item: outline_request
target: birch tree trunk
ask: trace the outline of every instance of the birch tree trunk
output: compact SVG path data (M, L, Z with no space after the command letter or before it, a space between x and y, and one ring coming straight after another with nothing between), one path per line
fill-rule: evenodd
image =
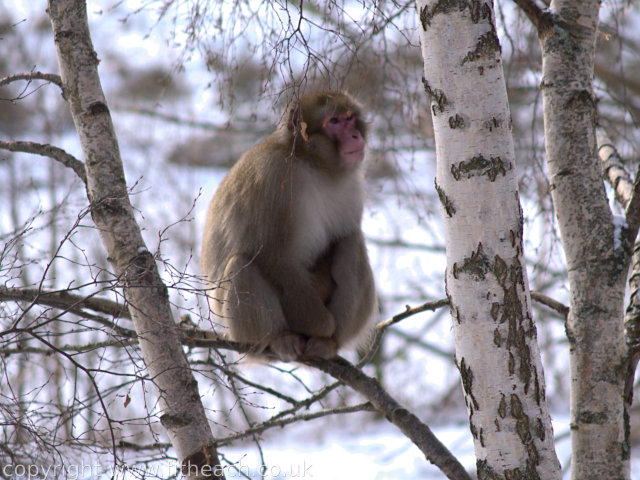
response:
M552 0L549 15L540 23L539 31L543 62L541 89L543 97L546 154L551 192L558 221L567 264L570 292L570 312L566 323L570 349L571 397L572 479L629 479L629 446L625 438L623 414L626 349L623 329L624 297L629 261L628 248L619 227L617 233L604 186L602 170L597 156L595 130L597 118L593 84L595 41L600 0Z
M201 474L213 473L215 477L222 477L213 436L201 402L196 381L193 376L183 350L177 328L172 316L166 287L160 279L154 258L145 246L129 200L122 162L109 111L101 86L97 70L99 60L91 42L84 0L49 0L48 10L51 20L65 98L69 104L84 156L87 181L87 194L90 202L91 214L128 304L149 376L156 389L162 422L182 464L183 473L195 478L198 466Z
M424 64L424 87L430 99L436 143L437 163L436 187L441 201L447 245L447 294L450 299L458 367L460 371L476 453L478 479L560 479L561 473L553 443L553 432L545 397L545 387L523 256L522 233L523 221L517 189L510 115L492 4L484 2L417 0L421 28L420 34Z

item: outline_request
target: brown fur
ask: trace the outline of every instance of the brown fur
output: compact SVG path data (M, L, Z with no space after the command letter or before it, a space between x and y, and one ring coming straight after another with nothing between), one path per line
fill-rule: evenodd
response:
M340 145L325 134L323 123L332 116L352 112L357 116L357 127L363 138L367 134L360 105L344 92L326 92L306 95L288 106L284 119L273 134L244 154L222 182L211 203L205 228L201 266L210 283L209 301L212 312L226 324L232 340L257 344L258 352L265 349L285 361L311 357L335 357L338 348L357 341L366 333L376 307L374 283L360 226L364 196L363 168L344 161L338 152Z

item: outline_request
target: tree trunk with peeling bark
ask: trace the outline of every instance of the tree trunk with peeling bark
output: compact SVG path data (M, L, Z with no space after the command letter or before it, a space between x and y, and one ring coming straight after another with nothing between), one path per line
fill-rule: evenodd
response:
M474 1L445 2L419 0L417 4L424 66L424 87L431 101L437 156L436 188L441 201L447 245L447 293L451 303L457 362L460 371L477 460L478 478L483 479L560 479L561 472L554 448L552 426L545 398L545 387L523 255L522 234L523 219L518 196L510 115L492 4Z
M597 121L596 104L593 88L595 42L600 4L598 0L579 2L572 0L552 0L549 12L539 18L538 26L543 62L541 89L543 97L546 153L550 186L567 263L570 293L570 313L566 322L570 349L571 399L572 479L629 479L629 445L625 437L624 396L626 350L623 325L624 311L624 296L629 263L629 236L626 229L617 229L604 187L602 169L597 156L595 130Z
M51 20L65 98L69 104L84 155L88 195L92 216L128 304L150 379L156 388L161 419L183 468L183 473L192 478L198 478L196 467L202 467L201 474L222 478L213 436L199 395L197 383L189 367L171 311L166 287L160 279L153 255L148 251L134 217L128 194L122 162L109 111L101 86L97 70L98 58L93 48L88 28L85 0L49 0L48 10Z

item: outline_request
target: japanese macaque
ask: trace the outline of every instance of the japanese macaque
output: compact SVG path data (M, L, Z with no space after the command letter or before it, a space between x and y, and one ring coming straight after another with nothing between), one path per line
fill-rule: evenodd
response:
M375 286L360 225L365 197L364 167L366 129L361 106L345 92L331 91L305 95L290 103L276 131L244 154L222 182L210 205L204 233L201 262L202 270L210 283L209 304L211 311L228 326L229 338L239 342L255 344L255 353L273 357L285 361L335 357L340 347L360 346L367 340L376 310Z

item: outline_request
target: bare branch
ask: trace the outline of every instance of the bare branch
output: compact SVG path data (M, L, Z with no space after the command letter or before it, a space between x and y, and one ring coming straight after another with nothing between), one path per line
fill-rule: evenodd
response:
M42 80L47 81L53 83L62 89L62 80L60 76L56 74L47 73L36 71L38 72L33 72L9 75L4 77L0 79L0 86L8 85L13 82L24 80L30 82L36 80Z
M110 300L90 296L71 294L67 290L51 291L40 290L35 288L16 288L0 287L0 301L24 301L66 310L79 309L87 308L99 313L109 315L115 318L125 318L130 319L130 314L126 306Z
M398 337L404 340L407 346L416 346L444 359L455 365L455 353L450 349L448 350L440 347L431 342L432 343L426 341L421 338L421 335L413 335L401 329L390 329L387 334Z
M439 308L449 305L448 299L441 299L436 301L427 302L420 306L411 308L412 307L407 306L405 311L377 324L375 329L374 338L366 355L361 360L357 365L361 366L367 363L372 359L379 347L383 334L387 328L413 315L426 311L434 311Z
M626 170L622 159L604 131L601 128L596 131L599 155L602 165L605 178L614 190L616 199L623 208L628 208L634 194L634 183L630 173Z
M24 330L24 332L30 335L48 347L53 351L57 352L69 361L77 369L85 373L91 384L96 394L103 411L103 413L107 422L113 451L115 459L116 441L113 426L113 422L110 415L99 387L94 377L89 369L74 359L74 356L62 351L43 337L37 334L32 331Z
M569 307L558 301L541 293L535 291L531 291L530 293L533 300L546 306L559 313L562 317L566 319L569 313Z
M634 243L631 271L629 281L630 300L625 315L625 334L626 342L630 349L625 387L625 401L631 406L634 379L636 369L640 355L640 245L635 240L640 223L640 169L636 174L635 182L624 166L624 162L603 129L598 129L596 133L597 137L599 155L602 163L605 177L614 190L617 201L625 210L628 232L627 238L630 245Z
M640 226L640 166L636 174L636 178L633 184L633 193L625 211L626 222L628 227L628 239L630 245L634 243Z
M331 375L364 396L371 404L391 422L397 426L424 454L428 461L434 464L451 480L470 480L470 476L451 452L440 442L427 425L423 423L420 419L403 407L393 398L386 391L377 380L366 375L360 370L341 357L332 360L316 359L304 362Z
M414 415L399 405L376 380L367 376L358 368L341 358L333 360L313 360L306 363L331 375L339 381L328 386L318 393L302 401L295 401L290 409L280 412L272 418L237 434L217 440L218 445L225 444L237 439L250 437L274 427L281 427L294 422L314 419L329 415L376 410L382 413L402 430L423 452L428 459L439 467L451 479L469 479L465 470L447 449L435 437L428 426L419 421ZM89 308L103 313L120 314L122 306L108 300L88 298L62 291L50 292L39 292L33 289L0 288L0 299L42 303L57 308L71 309L77 307ZM364 396L368 401L357 405L332 409L327 409L298 416L294 413L314 403L341 384L345 384ZM183 343L191 346L218 347L235 350L242 353L252 352L253 346L241 344L223 339L213 331L186 328L181 330ZM410 308L377 326L380 332L403 319L420 312L435 309L447 305L447 299L430 302L414 308ZM113 342L78 346L68 345L55 348L58 353L82 351L117 345ZM256 386L253 382L234 374L243 383ZM33 353L46 353L38 351Z
M520 8L534 25L539 32L542 26L545 13L535 1L536 0L513 0Z
M598 151L603 168L605 177L614 190L616 199L625 210L626 227L622 233L623 247L630 251L635 242L640 226L640 166L636 173L635 182L625 168L623 160L620 156L615 148L610 141L604 130L598 129L596 132L598 145ZM634 259L634 269L636 264Z
M283 427L290 424L302 421L307 421L331 415L344 414L365 411L377 411L369 401L355 405L321 410L313 413L297 415L286 418L282 418L278 415L266 421L256 425L236 434L226 437L216 439L217 445L225 445L231 443L236 440L246 438L258 434L275 427Z
M72 169L82 181L86 185L86 174L83 162L82 162L62 149L48 144L40 144L35 142L17 141L0 141L0 148L15 152L22 152L35 154L52 158L56 160L65 166Z
M128 340L112 340L76 345L70 344L58 346L56 347L56 351L62 352L81 353L86 353L98 349L109 347L113 347L122 348L138 344L137 339L130 339ZM50 355L53 351L49 348L36 347L26 346L20 346L16 348L4 348L0 349L0 354L3 355L21 354L28 353ZM31 328L26 331L30 332Z
M629 411L633 403L633 397L636 372L640 356L640 244L636 242L634 246L634 251L632 257L631 273L629 277L629 302L625 314L624 324L625 330L625 339L628 350L626 361L626 370L624 390L624 396L625 408Z
M430 245L415 243L397 239L392 239L374 238L367 236L367 242L376 245L386 247L397 247L401 248L422 250L432 252L438 252L442 253L445 251L445 247L441 245Z
M245 135L250 134L265 135L265 131L262 129L251 128L248 121L244 124L235 128L231 128L228 124L212 122L204 120L196 120L156 110L151 108L135 107L128 105L116 104L113 110L116 111L145 116L161 120L165 122L216 132L226 135Z

